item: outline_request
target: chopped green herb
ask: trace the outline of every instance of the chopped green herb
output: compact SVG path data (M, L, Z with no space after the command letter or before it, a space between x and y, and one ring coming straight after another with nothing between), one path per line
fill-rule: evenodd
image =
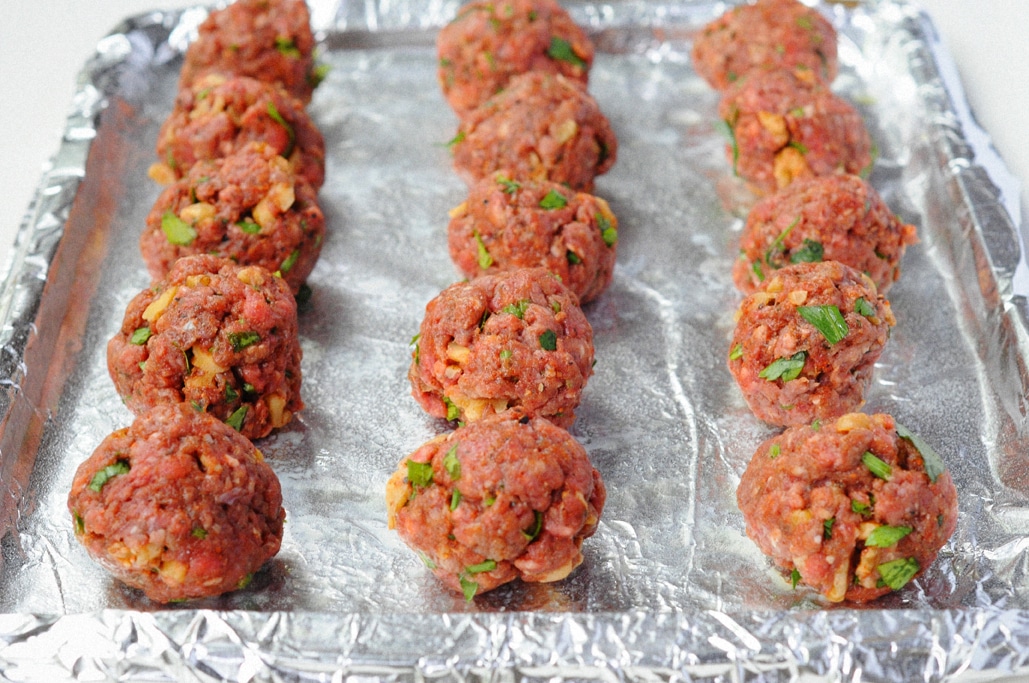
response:
M802 155L806 155L809 150L805 145L798 141L791 140L788 144L788 146L799 151Z
M248 405L244 404L235 410L225 421L226 424L234 429L238 432L241 431L244 420L248 411Z
M528 529L522 531L523 536L530 542L536 539L539 535L542 529L543 521L543 514L539 511L534 510L534 519L533 526Z
M317 88L326 78L333 68L328 64L323 62L314 66L308 76L308 82L312 88Z
M930 445L899 423L895 423L895 428L898 435L902 438L907 440L916 448L923 459L925 471L931 482L935 483L940 475L946 471L946 467L941 458Z
M241 229L244 233L252 235L258 234L261 230L261 226L252 220L247 218L245 218L234 224Z
M550 301L550 306L552 310L555 314L560 313L562 309L560 301L555 300Z
M192 408L197 412L205 412L205 406L193 399L190 403Z
M504 349L500 351L499 357L503 361L508 360L512 357L513 353L510 349Z
M433 471L431 463L422 463L408 459L406 462L407 472L407 479L413 486L420 487L425 487L433 483Z
M299 49L291 38L279 36L275 40L275 49L281 54L287 57L298 59L301 57L301 53Z
M775 238L765 253L764 259L767 264L773 267L777 267L775 257L785 251L785 240L800 221L801 219L799 216Z
M496 497L492 495L485 495L483 499L483 504L487 507L492 506L496 501Z
M453 401L444 395L443 401L447 409L447 414L446 419L449 421L453 421L459 419L460 415L460 408L452 402Z
M876 310L874 306L863 298L860 297L856 299L854 304L855 312L865 317L872 317L876 316Z
M557 337L555 332L551 330L547 330L540 334L538 338L540 346L545 350L550 351L555 351L557 348Z
M201 527L196 527L192 530L191 535L196 538L202 540L206 538L208 534L206 530Z
M456 510L460 503L462 496L460 490L455 488L452 493L449 509L452 511Z
M811 422L810 428L814 431L819 431L821 427L821 423L820 419L816 419Z
M568 201L566 197L555 190L551 190L539 201L539 207L550 210L563 208L567 205Z
M295 264L299 257L299 250L297 249L292 251L288 257L280 264L280 271L283 273L288 273Z
M288 158L292 153L296 141L295 132L292 126L285 120L276 107L273 102L269 101L267 107L267 112L272 119L286 130L288 141L286 148L282 151L281 156Z
M596 214L595 218L598 226L601 232L602 238L606 246L611 247L617 242L618 234L617 229L613 226L612 221L602 214Z
M494 262L493 258L489 253L478 231L473 231L473 236L477 245L477 260L479 268L486 271Z
M454 147L464 141L466 134L464 131L460 131L451 139L444 145L452 151Z
M738 142L736 138L733 124L725 120L716 123L716 128L726 137L730 144L732 149L732 169L734 175L738 175L737 170L739 155L739 149Z
M510 314L515 316L519 319L523 319L525 313L531 302L527 299L523 299L508 305L501 309L501 312Z
M824 251L824 247L820 242L806 238L802 242L802 247L791 254L790 259L791 263L815 263L823 261Z
M735 344L730 351L729 358L731 360L736 360L742 358L743 354L743 348L741 343Z
M426 567L431 570L435 570L437 566L436 564L428 555L421 551L418 551L418 555L421 560Z
M796 18L796 24L801 28L807 30L811 30L815 27L810 17L806 15L801 15Z
M114 463L105 467L94 474L88 486L90 490L99 493L109 480L116 476L130 472L129 462L125 460L119 460Z
M419 333L413 336L408 344L413 347L412 355L415 365L418 365L420 360L420 346L419 342L421 334Z
M463 594L467 602L472 601L478 589L478 584L475 582L465 578L464 576L460 576L459 579Z
M855 513L866 517L871 515L873 511L872 505L870 504L863 503L857 500L851 500L851 510Z
M823 522L823 535L824 539L828 540L832 538L832 529L835 522L835 517L833 517L828 519Z
M862 462L871 472L875 476L888 482L892 476L892 469L890 465L879 458L869 451L866 451L862 456Z
M248 383L244 383L242 388L243 388L244 393L252 394L256 393L256 388L252 384Z
M798 570L794 568L791 573L790 579L793 590L798 586L801 580L801 576Z
M760 261L754 261L751 266L751 270L759 282L764 282L765 278L764 272Z
M230 402L234 401L239 398L239 394L231 384L226 384L224 393L226 401Z
M884 563L877 567L881 577L879 584L895 590L899 590L904 586L920 571L920 566L916 558L911 558L899 559Z
M84 519L78 512L74 513L75 533L78 534L83 534L85 531L85 524Z
M583 68L586 66L586 62L573 51L571 44L567 41L554 35L546 54L553 59L566 62L576 67Z
M134 331L130 338L131 345L145 345L151 336L151 329L146 325L135 330Z
M774 381L780 379L785 382L791 381L799 377L805 363L807 354L805 351L801 351L788 358L780 358L770 364L759 373L759 377L770 381Z
M518 182L507 177L498 175L496 178L497 183L503 187L502 191L507 194L514 194L517 190L521 188L521 184Z
M488 559L483 562L466 567L466 572L469 574L475 574L487 572L495 570L497 566L496 560Z
M452 480L456 482L461 478L461 466L460 461L457 457L457 452L458 446L456 443L447 453L443 460L444 467Z
M168 242L177 246L188 246L197 238L197 230L191 225L177 216L176 214L170 211L166 211L162 217L161 224L161 228Z
M875 528L865 541L865 545L873 547L888 548L893 546L913 531L913 527L907 526L880 526Z
M245 589L252 581L254 575L253 573L249 573L242 577L237 584L237 589Z
M573 265L582 264L582 259L576 253L570 250L566 250L566 258L569 264Z
M834 305L819 305L815 306L797 306L797 311L804 319L818 330L830 345L838 343L848 335L849 327L846 322L838 307Z
M260 341L260 335L252 331L244 331L242 332L232 332L228 333L228 339L233 350L238 352Z
M796 107L791 109L789 114L796 118L802 118L806 115L806 111L804 107Z
M870 152L870 160L868 164L859 171L859 176L863 179L868 179L873 170L880 153L877 145L873 141Z
M769 448L769 458L774 459L778 457L781 453L781 448L780 444L776 443Z

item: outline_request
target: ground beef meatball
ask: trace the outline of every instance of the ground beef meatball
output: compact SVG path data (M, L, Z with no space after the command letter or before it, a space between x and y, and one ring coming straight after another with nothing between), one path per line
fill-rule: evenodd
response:
M558 276L584 303L598 297L610 284L616 259L617 221L606 201L589 194L571 191L560 184L548 181L515 181L503 172L498 172L472 186L466 201L451 211L448 237L450 254L460 271L470 278L508 268L541 266Z
M529 72L511 78L506 89L471 112L464 118L451 145L455 169L470 184L499 170L505 170L517 179L550 180L579 191L592 192L595 177L608 171L616 160L617 141L609 122L595 101L582 85L559 74Z
M121 429L108 436L76 472L68 500L77 538L97 562L121 581L142 591L152 600L163 603L218 595L246 586L254 572L279 551L285 515L279 480L251 442L222 422L185 404L160 405L136 419L129 428Z
M874 283L865 274L835 261L800 263L779 269L754 293L746 297L739 307L727 364L754 414L764 421L780 426L808 424L817 419L829 420L860 407L876 361L880 355L895 321L887 300L877 293Z
M507 0L497 3L486 0L476 0L463 6L453 21L439 31L437 42L439 62L438 77L445 97L458 115L463 116L503 89L512 76L530 71L560 73L571 79L586 83L594 55L593 45L584 32L555 0Z
M747 535L781 568L792 573L793 583L804 582L833 601L868 601L900 588L926 570L955 529L957 520L956 490L949 473L934 450L886 414L850 413L832 423L792 427L760 445L742 477L736 496L744 516Z
M722 90L754 69L793 71L799 78L810 80L817 78L828 84L836 77L838 69L836 32L831 23L817 11L796 0L759 0L753 4L743 4L731 9L704 27L694 41L692 59L696 71L715 89Z
M746 294L752 293L777 269L791 263L837 260L867 274L877 286L879 292L885 294L899 275L901 260L907 246L918 241L915 226L902 223L890 210L872 186L857 176L842 174L799 180L756 203L749 213L740 242L740 255L734 266L733 278L738 288Z
M174 108L158 134L157 153L161 161L150 168L150 176L164 185L183 177L197 161L223 158L253 142L265 142L275 153L287 158L296 173L318 190L324 182L325 147L322 135L298 100L276 86L248 77L227 78L219 74L212 74L196 80L192 86L179 91Z
M180 88L190 87L201 76L211 73L248 76L279 85L305 103L309 102L319 79L313 56L315 41L310 26L310 15L305 0L236 0L223 9L214 10L199 27L197 39L187 48L180 78Z
M859 113L846 101L816 79L806 81L787 71L755 71L725 90L719 106L719 114L727 126L730 137L727 154L735 173L758 192L769 193L786 186L795 179L843 172L855 174L868 171L872 162L870 136Z
M529 582L551 582L563 579L582 562L581 543L596 531L606 494L599 472L593 468L583 447L568 432L541 418L530 418L514 411L492 416L429 441L402 461L385 488L389 524L447 587L465 594L467 599L517 578Z
M250 439L259 438L288 423L303 406L300 395L301 359L295 299L284 281L259 266L242 267L212 256L188 256L176 262L165 279L133 297L128 306L120 329L109 342L107 350L108 369L116 387L129 409L139 415L159 404L185 402L228 423Z
M177 259L187 255L210 254L229 259L241 265L259 265L282 276L295 294L314 267L320 253L325 230L324 216L318 204L315 190L304 180L294 174L288 162L263 143L252 143L245 148L224 158L196 163L186 176L165 189L150 211L140 241L142 255L152 277L159 280Z
M573 293L553 275L541 268L521 268L482 276L472 281L456 283L439 294L426 307L409 372L413 396L432 417L473 422L487 415L518 407L529 416L543 416L562 426L570 425L593 366L594 354L592 330Z

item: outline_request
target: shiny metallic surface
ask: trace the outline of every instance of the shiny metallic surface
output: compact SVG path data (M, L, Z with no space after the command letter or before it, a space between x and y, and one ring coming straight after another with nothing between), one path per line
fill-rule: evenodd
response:
M895 211L920 230L890 297L898 323L878 366L865 410L889 412L935 447L955 475L960 507L959 529L927 573L903 590L864 607L833 606L788 583L745 537L735 487L756 445L773 431L750 415L724 364L738 296L729 276L749 195L731 176L715 126L717 95L693 73L688 56L693 32L726 4L639 2L569 4L575 20L590 27L599 50L589 86L620 137L619 162L596 186L620 219L618 263L612 288L585 309L594 328L598 362L572 429L607 482L609 497L598 533L583 545L586 562L565 581L547 585L512 584L469 602L446 591L386 526L383 485L401 458L448 426L425 416L410 396L405 371L425 303L459 277L446 252L447 211L465 199L446 146L457 126L436 85L434 31L458 9L454 1L311 3L330 73L310 106L328 145L327 182L320 195L330 230L301 319L306 409L288 429L258 444L282 480L288 524L282 550L245 590L215 599L162 608L110 579L77 544L65 502L73 471L108 433L132 421L107 376L105 348L131 296L149 284L136 242L158 189L146 176L158 127L170 111L182 52L205 11L133 16L104 40L85 68L61 149L17 241L15 265L0 291L0 409L0 677L15 680L319 681L366 680L978 681L1029 673L1029 383L1025 261L1013 210L994 188L1006 169L987 163L966 134L972 124L927 17L900 0L821 6L841 30L841 73L833 88L860 107L881 155L870 179Z

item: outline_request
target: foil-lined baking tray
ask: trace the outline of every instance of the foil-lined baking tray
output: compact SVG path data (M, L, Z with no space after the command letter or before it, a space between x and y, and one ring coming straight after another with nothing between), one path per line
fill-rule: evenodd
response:
M148 284L136 240L159 189L145 177L158 127L170 111L182 52L207 11L155 12L128 19L101 42L84 70L62 145L18 234L13 264L0 293L2 320L0 470L0 677L12 680L667 680L700 681L983 680L1029 672L1029 383L1025 262L1015 203L996 189L1008 173L969 143L967 106L929 19L903 0L822 5L840 31L842 72L833 87L860 107L880 152L871 180L902 218L917 225L921 241L905 255L902 278L889 294L898 322L876 372L865 410L890 412L940 451L959 485L959 529L930 570L913 584L868 606L832 606L783 580L745 536L734 496L740 473L769 428L751 416L723 363L738 297L729 276L748 196L730 175L715 126L717 95L694 74L688 56L693 32L725 9L725 3L642 1L568 4L576 20L590 29L599 50L589 86L620 137L619 163L596 186L620 218L619 259L612 288L585 309L595 331L598 363L572 430L604 477L610 494L599 531L583 545L587 561L569 579L552 585L509 585L468 602L444 589L386 526L383 485L402 457L448 426L425 416L410 397L405 372L425 303L458 277L446 252L447 210L465 198L445 147L457 126L436 85L434 34L458 9L454 0L328 1L311 3L329 73L310 106L328 145L328 181L320 196L331 228L301 321L306 409L289 429L258 444L282 480L288 517L282 551L244 590L221 598L162 608L110 579L76 543L65 502L73 471L106 434L132 421L106 374L105 347L131 297Z

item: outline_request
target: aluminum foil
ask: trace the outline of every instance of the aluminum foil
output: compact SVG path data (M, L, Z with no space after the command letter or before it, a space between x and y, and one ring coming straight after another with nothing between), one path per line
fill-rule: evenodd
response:
M618 263L612 288L585 309L595 331L598 363L572 429L607 482L609 497L598 533L584 544L585 562L568 580L551 585L512 584L468 602L444 589L385 525L384 483L402 457L448 426L425 416L408 393L409 344L429 299L459 277L446 252L447 211L465 197L445 147L457 125L435 82L434 32L457 11L456 1L370 0L311 3L329 73L310 106L328 145L328 180L320 195L330 230L301 321L306 409L288 429L258 444L282 480L288 517L282 550L243 592L166 608L111 580L76 543L65 502L73 471L108 433L131 422L106 373L105 348L130 298L148 284L136 241L159 189L146 178L158 127L170 111L182 52L206 11L156 12L131 18L105 38L84 70L63 143L19 233L12 266L0 293L3 352L0 356L0 677L12 680L667 680L700 681L984 680L1029 672L1029 345L1022 240L994 180L1010 178L970 145L964 131L973 124L929 19L901 0L821 6L840 29L842 72L833 87L860 107L881 154L870 180L902 218L917 225L921 241L904 257L904 274L889 296L899 322L875 373L865 410L890 412L936 447L952 471L959 490L959 528L928 573L905 589L864 607L829 605L808 591L792 588L745 536L734 496L741 471L770 428L750 415L724 364L737 296L729 275L749 197L731 177L715 127L717 95L694 74L688 56L694 31L726 8L725 3L641 1L569 4L575 20L591 29L599 51L589 86L620 138L619 162L596 186L621 219Z

